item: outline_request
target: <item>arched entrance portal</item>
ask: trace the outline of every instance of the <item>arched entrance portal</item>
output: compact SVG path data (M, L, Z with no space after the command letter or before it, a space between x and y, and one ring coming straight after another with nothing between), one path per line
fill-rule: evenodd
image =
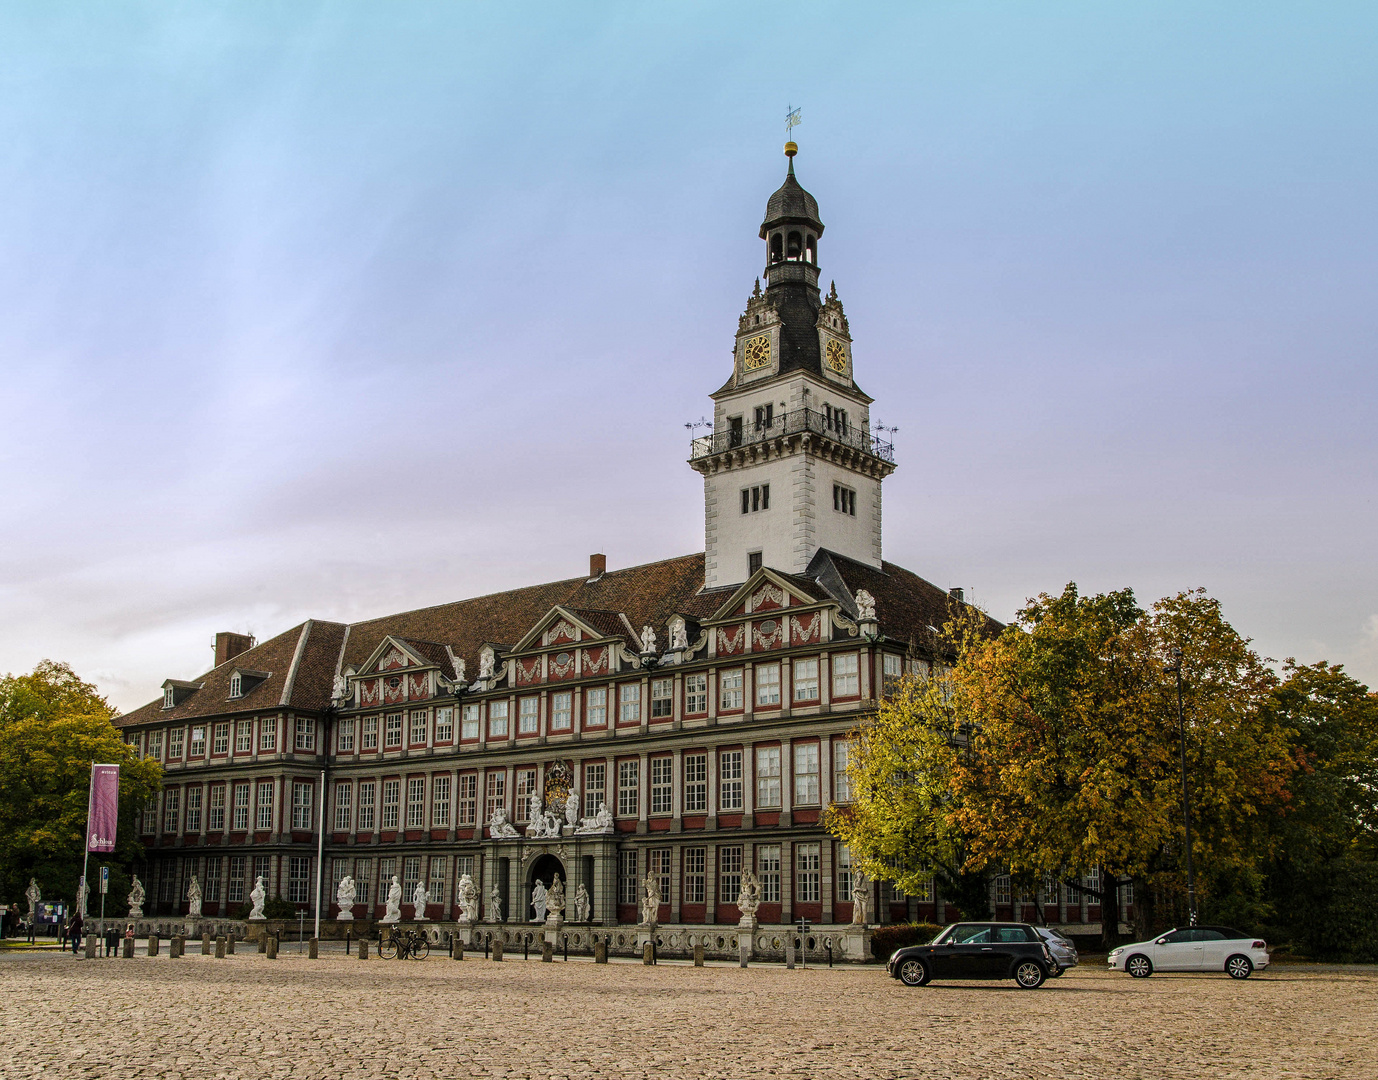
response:
M543 854L533 861L526 884L527 907L525 921L533 920L536 916L535 908L531 905L530 896L538 879L548 891L553 882L555 875L559 874L563 882L568 883L568 874L560 859L552 854Z

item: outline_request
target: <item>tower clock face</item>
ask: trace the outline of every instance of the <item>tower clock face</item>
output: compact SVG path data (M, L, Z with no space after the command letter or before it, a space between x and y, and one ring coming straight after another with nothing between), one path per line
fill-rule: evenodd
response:
M848 369L848 360L845 346L838 340L829 340L826 345L825 354L825 361L829 369L840 374L846 374Z
M769 335L760 335L749 340L745 344L743 359L743 368L748 371L761 369L770 366L771 360L771 343Z

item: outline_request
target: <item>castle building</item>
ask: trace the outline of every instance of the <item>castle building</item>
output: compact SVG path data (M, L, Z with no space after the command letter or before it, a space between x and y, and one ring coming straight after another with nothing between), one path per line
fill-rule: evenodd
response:
M161 697L119 719L128 742L165 765L164 789L141 815L150 915L183 914L194 875L208 917L240 910L260 876L268 895L313 912L319 895L321 917L336 919L338 883L354 879L354 920L381 919L394 876L401 886L401 918L453 923L460 916L456 886L466 873L479 890L481 923L529 924L537 881L587 892L589 928L642 923L648 874L659 885L659 924L710 929L735 927L744 871L759 879L759 924L849 924L855 899L848 853L823 827L828 806L848 802L847 735L903 675L943 662L936 633L963 599L882 558L882 485L895 467L893 445L871 434L870 397L856 384L850 328L835 287L820 291L822 223L817 201L797 182L791 145L786 181L769 199L760 232L767 262L738 322L733 371L714 395L713 432L691 442L689 465L704 478L705 551L612 571L600 554L576 577L350 624L311 619L261 644L235 634L218 634L214 668L190 681L167 680ZM943 918L942 896L900 894L885 882L866 883L868 921ZM1064 922L1097 922L1099 909L1067 890L1052 901ZM1000 917L1019 917L1019 907L997 879L991 898Z

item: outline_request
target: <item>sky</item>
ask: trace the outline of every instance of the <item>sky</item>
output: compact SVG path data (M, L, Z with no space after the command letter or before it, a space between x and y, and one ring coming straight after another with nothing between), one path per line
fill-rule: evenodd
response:
M1378 238L1378 7L1359 3L791 3L4 4L0 20L0 671L25 672L44 657L67 662L127 711L209 668L217 630L271 637L306 618L356 620L578 574L603 550L612 569L703 550L702 480L687 467L689 431L729 373L736 320L765 261L758 230L767 197L782 181L785 110L800 106L798 176L822 208L821 268L847 306L857 380L895 436L898 470L885 482L885 557L1009 620L1027 598L1075 581L1086 593L1131 586L1142 601L1202 586L1267 657L1331 661L1378 685L1376 242Z

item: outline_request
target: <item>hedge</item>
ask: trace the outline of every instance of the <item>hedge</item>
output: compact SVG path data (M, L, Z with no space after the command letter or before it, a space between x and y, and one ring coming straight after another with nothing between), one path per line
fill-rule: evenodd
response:
M929 923L899 923L878 926L872 931L871 950L876 959L884 962L896 948L929 943L944 927Z

